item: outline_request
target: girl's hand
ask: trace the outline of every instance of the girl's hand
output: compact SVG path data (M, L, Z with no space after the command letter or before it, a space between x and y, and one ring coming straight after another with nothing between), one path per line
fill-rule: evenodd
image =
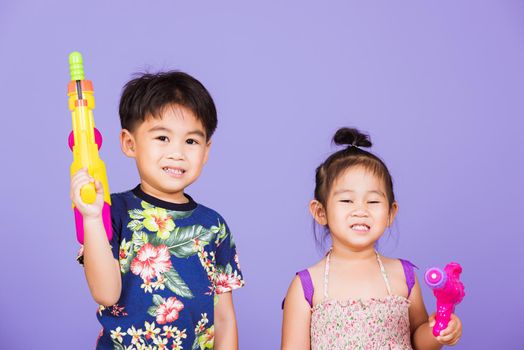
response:
M103 185L99 181L95 181L88 173L85 168L78 171L71 179L71 187L70 196L73 203L83 216L84 219L95 218L101 218L104 201ZM82 187L90 182L95 184L96 194L95 202L91 204L84 203L80 195L80 191Z
M460 319L453 313L449 322L447 328L441 331L439 336L436 337L436 339L440 344L447 345L455 345L459 340L462 334L462 324ZM428 322L431 329L435 324L435 312L429 316Z

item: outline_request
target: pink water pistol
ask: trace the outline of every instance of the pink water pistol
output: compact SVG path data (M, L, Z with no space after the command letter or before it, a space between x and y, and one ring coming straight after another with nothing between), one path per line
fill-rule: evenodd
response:
M424 276L426 284L432 289L437 300L437 309L435 317L435 324L433 328L433 333L435 336L439 336L441 331L447 328L449 322L456 305L460 303L465 295L463 283L461 282L459 277L462 270L461 264L450 262L443 270L437 267L428 268Z

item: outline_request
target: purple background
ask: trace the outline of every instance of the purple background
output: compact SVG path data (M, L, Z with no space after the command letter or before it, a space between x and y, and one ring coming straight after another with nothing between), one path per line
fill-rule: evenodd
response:
M2 109L1 176L3 193L1 232L0 339L1 349L92 349L99 330L95 310L80 266L74 260L77 248L69 199L69 167L72 157L66 142L71 125L65 90L69 79L67 56L73 49L83 52L87 77L94 82L97 106L95 119L106 140L101 154L107 164L111 191L123 191L137 184L135 164L121 154L118 144L118 100L122 86L135 71L179 68L194 75L210 89L219 110L219 124L209 162L200 180L187 190L194 198L224 214L235 235L247 286L234 294L239 324L241 349L278 349L281 323L280 303L295 272L321 259L313 241L307 205L313 192L314 168L334 150L329 141L339 126L356 126L370 133L375 145L373 150L386 161L393 175L401 212L394 230L382 246L385 254L410 259L422 269L455 260L463 264L467 296L457 310L464 323L464 336L457 349L523 349L524 278L522 261L524 177L522 136L524 105L524 2L515 0L469 1L336 1L329 3L294 1L235 2L127 1L86 2L3 0L0 4L0 105ZM424 286L427 309L434 310L434 299Z

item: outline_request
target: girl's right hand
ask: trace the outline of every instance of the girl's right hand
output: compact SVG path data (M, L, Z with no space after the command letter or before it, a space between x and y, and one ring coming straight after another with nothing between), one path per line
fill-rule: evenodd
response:
M90 218L101 218L104 201L103 185L98 181L96 181L88 174L87 169L83 168L73 175L71 179L71 187L70 196L73 203L85 219ZM96 191L96 198L94 203L90 204L86 204L82 199L80 195L80 191L83 186L90 183L94 183Z

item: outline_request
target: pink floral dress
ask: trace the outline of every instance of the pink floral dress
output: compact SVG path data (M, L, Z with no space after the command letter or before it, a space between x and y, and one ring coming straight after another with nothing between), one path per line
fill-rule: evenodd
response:
M360 349L364 350L383 349L408 350L412 349L410 341L410 330L408 310L410 304L409 300L404 297L392 294L386 271L377 251L377 260L380 266L381 272L388 291L388 296L380 298L373 298L368 300L352 299L340 301L329 299L328 292L330 253L328 253L325 266L324 287L324 299L312 308L311 323L311 350L332 349ZM412 264L404 260L401 260L405 272L409 291L414 283Z

